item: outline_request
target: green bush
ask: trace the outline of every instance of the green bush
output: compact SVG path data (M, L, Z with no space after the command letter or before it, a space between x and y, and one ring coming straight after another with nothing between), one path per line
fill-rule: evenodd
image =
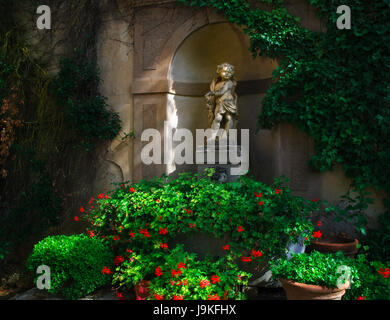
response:
M358 255L354 262L355 267L358 271L360 282L360 286L351 287L351 290L347 290L347 292L343 299L354 300L360 297L364 298L366 300L390 300L390 260L385 263L378 261L369 261L367 257L369 257L371 248L366 247L367 253Z
M286 257L276 260L270 262L273 279L280 279L282 278L292 280L296 282L324 286L331 288L336 288L338 285L338 279L350 279L351 286L354 285L359 286L360 284L356 266L355 265L353 259L345 257L342 252L324 254L317 251L314 251L309 254L293 254L290 260ZM347 276L348 272L342 270L341 266L348 266L350 271L350 277ZM339 284L345 283L346 282L341 280Z
M99 240L95 238L90 238L85 235L84 234L68 236L63 235L55 236L49 236L36 244L31 255L28 259L27 264L27 268L34 273L40 265L45 265L50 267L51 277L51 287L48 291L54 294L60 294L69 299L78 299L86 295L99 287L109 283L110 277L102 273L103 267L110 267L113 263L113 256L108 247Z

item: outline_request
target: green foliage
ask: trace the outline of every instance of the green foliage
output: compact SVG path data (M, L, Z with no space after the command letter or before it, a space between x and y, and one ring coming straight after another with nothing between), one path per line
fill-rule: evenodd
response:
M342 266L346 266L350 268L350 278L351 287L360 285L359 275L353 261L353 259L345 257L342 252L324 254L317 251L312 251L310 254L292 254L291 260L286 257L270 262L273 279L278 279L282 278L292 280L296 282L324 286L331 288L336 288L338 285L338 280L341 276L344 281L340 281L340 284L344 283L348 280L347 276L343 277L343 272L339 268Z
M354 300L360 297L364 297L365 300L390 300L390 279L389 275L390 271L390 262L388 259L386 263L380 261L368 260L371 248L365 247L367 253L360 253L354 261L354 266L358 271L360 282L360 286L356 286L347 291L343 299Z
M199 7L206 6L214 8L227 17L229 21L243 27L250 39L253 55L265 55L271 57L283 57L280 65L274 72L275 79L262 103L263 107L258 119L258 128L271 128L283 121L294 123L301 130L314 137L316 154L312 158L310 162L311 167L323 172L332 168L337 163L342 163L347 176L353 178L355 191L360 193L369 186L373 186L390 194L390 167L384 165L390 161L390 137L390 32L390 8L387 0L367 1L308 0L307 2L318 9L318 16L325 24L326 32L320 33L310 31L299 24L297 19L288 14L281 1L257 1L270 5L270 11L251 8L247 1L241 0L178 0L179 2ZM339 15L335 11L340 4L350 5L352 12L352 30L339 30L335 24Z
M54 294L60 294L69 299L78 299L90 293L99 287L108 284L110 279L107 275L102 273L102 268L112 266L113 256L109 248L96 238L90 238L82 233L81 235L64 236L64 235L47 237L35 245L32 253L28 259L27 264L27 268L35 274L37 269L41 264L50 267L51 277L51 287L48 291Z
M155 256L149 254L141 255L133 253L130 254L130 259L126 258L122 264L117 268L117 272L113 278L113 284L117 283L121 286L121 290L126 288L131 289L134 284L141 280L145 279L143 268L151 266L154 268L147 271L155 275L157 267L162 272L157 276L151 277L151 283L150 287L152 294L149 299L157 299L159 294L165 300L174 300L178 299L189 300L206 300L216 295L221 299L225 298L242 299L243 297L239 290L239 286L247 283L247 279L251 275L242 271L236 265L224 257L220 258L213 258L208 256L204 259L198 260L195 253L189 253L184 250L182 245L177 245L176 247L165 254L157 262ZM201 287L201 281L205 281L205 286Z
M121 127L118 114L107 109L106 98L97 93L97 89L100 79L95 63L86 59L81 52L76 50L72 58L62 59L60 63L60 70L57 77L54 81L54 86L56 90L58 104L64 107L67 119L77 133L81 138L81 144L87 151L96 147L97 142L107 140L113 140L119 133Z
M154 278L155 269L159 266L166 272L168 267L176 260L181 251L170 244L177 242L178 235L200 233L207 234L214 238L225 240L218 257L214 257L194 263L198 266L193 275L189 269L185 272L194 279L192 285L198 281L199 276L205 276L216 267L221 268L215 271L225 280L220 284L234 286L239 262L251 266L271 257L285 255L289 241L296 242L300 236L309 241L312 237L313 226L310 220L311 212L318 209L317 204L292 195L290 190L283 185L283 180L277 179L273 185L269 186L245 176L237 182L222 184L214 182L209 178L214 174L211 169L206 175L198 179L196 174L188 173L182 174L176 179L163 177L130 185L123 184L108 194L99 194L96 204L90 201L90 209L85 211L83 216L92 226L90 232L95 236L102 237L113 246L117 255L125 258L123 264L114 275L115 282L119 287L128 289L142 279ZM162 291L172 296L172 291L163 291L163 282L157 280L153 284L158 292ZM196 291L189 291L185 297L200 297ZM203 293L202 298L209 296Z

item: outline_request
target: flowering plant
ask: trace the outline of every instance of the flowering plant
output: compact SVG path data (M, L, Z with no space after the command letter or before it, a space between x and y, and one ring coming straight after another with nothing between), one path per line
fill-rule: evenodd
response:
M179 235L201 232L225 240L218 259L193 263L197 266L196 277L192 268L185 271L193 279L201 275L209 276L202 265L218 265L227 265L236 279L238 272L237 263L257 263L263 260L286 253L286 246L289 241L297 241L300 236L310 241L312 237L313 226L310 219L311 212L317 209L316 203L293 196L288 188L283 185L283 180L277 179L273 185L269 186L245 176L237 182L219 184L211 180L212 171L207 171L205 176L201 178L191 173L182 174L176 179L163 177L149 181L143 181L134 185L121 184L109 194L100 194L97 199L90 199L89 210L82 208L79 213L91 224L90 235L102 238L112 246L117 256L124 258L117 267L118 274L114 274L114 280L120 287L127 288L142 279L150 279L157 294L170 296L185 292L160 290L165 276L161 278L156 274L156 268L165 269L179 252L169 244ZM204 290L197 293L195 289L189 296L200 298L207 298ZM222 276L221 284L232 286L237 283L229 281L226 276ZM220 295L222 291L210 292L210 296ZM179 268L174 276L180 276L183 270ZM226 267L223 272L229 272Z

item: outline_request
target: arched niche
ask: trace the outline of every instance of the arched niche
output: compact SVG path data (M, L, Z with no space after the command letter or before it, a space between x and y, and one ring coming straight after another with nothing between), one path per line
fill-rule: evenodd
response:
M276 61L266 57L259 57L253 58L250 49L250 42L248 36L238 27L227 22L219 22L204 26L193 32L179 45L172 58L168 73L169 91L167 95L167 119L174 128L185 128L190 130L195 138L195 129L206 129L208 125L204 95L209 91L210 82L216 74L216 65L227 62L235 66L236 72L235 77L238 82L237 91L239 98L238 102L240 115L239 122L239 128L250 129L251 133L255 131L254 113L259 111L262 97L270 84L273 70L278 66ZM176 170L181 171L195 170L188 165L176 166L172 163L168 168L169 175Z

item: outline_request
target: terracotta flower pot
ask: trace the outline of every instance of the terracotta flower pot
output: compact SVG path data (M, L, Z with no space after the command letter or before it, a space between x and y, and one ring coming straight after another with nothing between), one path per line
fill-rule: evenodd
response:
M285 291L287 296L287 300L341 300L342 296L345 294L345 290L349 287L349 283L345 283L339 288L329 288L321 286L316 285L312 285L295 282L291 280L285 279L279 279Z
M150 291L149 286L151 282L150 281L142 280L136 284L134 288L135 289L136 299L137 300L145 300L149 297L150 293Z
M358 250L356 245L359 243L357 239L353 239L343 234L339 234L336 236L324 236L320 239L316 240L312 240L310 245L307 248L309 252L314 250L318 251L322 253L333 253L338 251L342 251L346 256L353 257L355 256Z

